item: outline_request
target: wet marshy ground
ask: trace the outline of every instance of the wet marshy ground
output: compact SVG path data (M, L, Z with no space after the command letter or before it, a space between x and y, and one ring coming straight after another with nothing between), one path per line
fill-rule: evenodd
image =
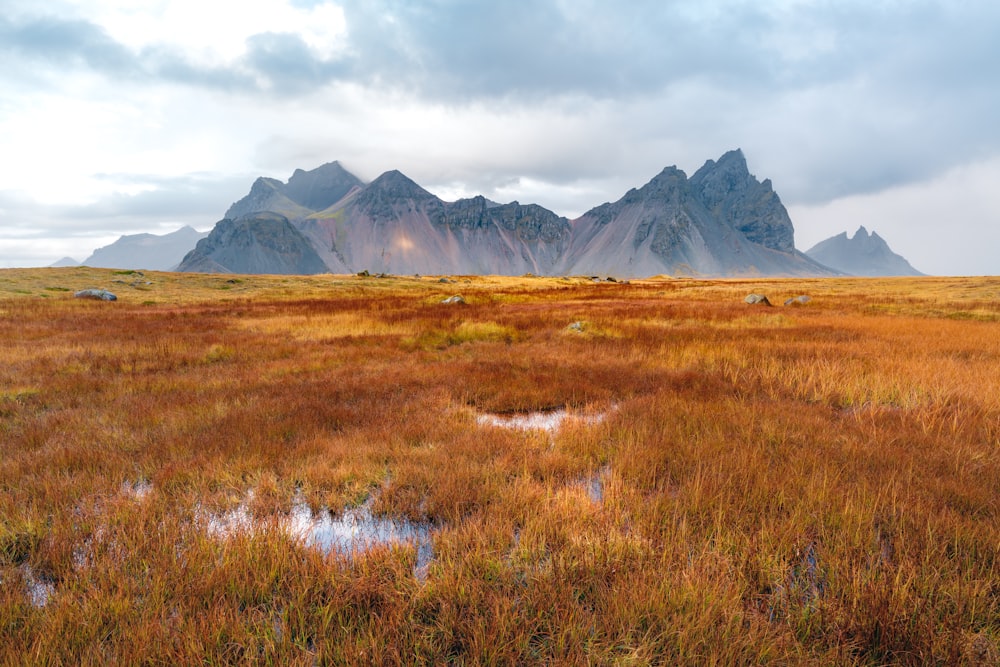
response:
M324 507L314 512L303 499L297 497L289 513L270 517L255 518L246 502L227 512L207 515L206 528L210 534L223 538L236 534L250 534L274 523L291 537L326 554L335 553L352 560L357 556L373 548L384 545L413 546L416 550L415 577L426 578L427 568L434 555L432 541L432 527L430 523L413 522L406 519L372 515L374 497L370 496L363 505L335 513Z
M0 664L677 664L1000 664L996 488L1000 488L997 281L717 281L660 279L613 285L566 279L460 279L465 304L440 304L456 288L417 278L147 275L154 284L112 302L82 302L50 288L114 278L113 273L83 269L45 272L0 306ZM748 291L781 297L806 291L815 298L781 313L744 304Z

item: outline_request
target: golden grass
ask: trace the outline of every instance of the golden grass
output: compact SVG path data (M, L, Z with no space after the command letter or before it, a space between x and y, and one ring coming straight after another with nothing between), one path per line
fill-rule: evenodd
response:
M306 664L518 663L673 664L996 664L1000 656L1000 451L1000 279L651 280L596 284L584 278L281 276L218 276L80 269L0 270L0 664L176 662ZM431 526L434 552L425 576L416 574L414 547L386 544L352 558L310 547L280 527L296 501L338 512L372 499L372 513ZM553 433L483 424L480 414L516 415L559 408L602 418L568 420ZM260 528L220 538L205 521L239 507L253 515ZM773 303L808 293L808 305L768 308L742 303L747 292L767 293ZM72 292L88 287L110 288L120 301L101 303L72 299ZM467 304L440 303L458 292Z

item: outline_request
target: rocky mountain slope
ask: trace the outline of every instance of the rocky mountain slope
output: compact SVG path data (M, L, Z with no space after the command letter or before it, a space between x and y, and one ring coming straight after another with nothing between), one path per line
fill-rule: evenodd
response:
M794 253L794 229L786 209L773 189L770 179L760 182L750 174L742 151L738 149L724 154L717 163L709 160L690 178L690 185L700 203L711 213L742 233L750 241L781 252Z
M282 215L271 212L249 213L235 220L226 218L219 222L207 237L199 241L195 248L185 256L178 270L182 271L214 273L309 274L324 273L329 270L317 254L307 239Z
M189 226L184 226L176 231L163 235L146 234L124 235L110 245L99 248L82 263L86 266L108 268L171 271L176 269L186 254L198 241L206 236L204 232L199 232Z
M917 276L924 275L911 266L906 259L892 251L885 240L874 231L870 233L861 225L852 238L845 232L822 241L806 251L807 255L816 261L850 275L865 276Z
M232 221L248 214L268 211L278 213L290 219L299 219L333 205L354 189L363 187L364 183L335 161L306 172L298 168L286 184L275 179L260 177L253 185L249 194L229 208L224 217Z
M709 161L690 179L677 167L668 167L643 187L631 190L616 202L596 207L573 222L573 240L561 272L576 273L614 273L639 276L661 273L719 276L736 275L829 275L836 273L794 250L793 227L786 211L768 181L761 183L749 173L741 150L726 153L718 162Z
M551 273L566 247L570 232L569 221L537 205L522 205L516 202L497 206L480 196L447 204L396 170L390 171L327 210L311 216L300 224L303 233L313 241L326 263L334 270L365 270L398 274L421 273L498 274Z
M180 270L250 273L349 272L369 271L402 274L609 274L621 277L637 277L661 273L714 276L759 275L830 275L838 273L795 250L792 222L769 181L760 182L749 173L742 151L735 150L707 163L690 178L676 167L668 167L643 187L631 190L616 202L604 204L571 221L535 204L496 204L480 196L446 203L398 171L387 172L366 186L334 161L308 173L298 169L286 183L266 178L257 179L247 196L232 205L214 233L184 260ZM261 214L267 212L272 226L283 221L280 233L263 233ZM302 247L290 230L297 232L317 257L318 263ZM286 244L265 252L270 242ZM252 246L254 258L246 256Z

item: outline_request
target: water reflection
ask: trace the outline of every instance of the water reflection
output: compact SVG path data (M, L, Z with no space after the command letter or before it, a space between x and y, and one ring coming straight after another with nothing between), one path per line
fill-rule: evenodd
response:
M152 490L152 485L150 481L146 479L140 478L136 480L127 480L122 483L121 488L122 494L130 497L136 500L141 500L147 497Z
M610 472L609 466L604 466L583 481L589 498L593 503L602 503L604 496L604 479Z
M346 510L338 516L324 509L314 514L305 502L294 505L286 526L290 533L304 540L306 544L320 549L327 553L334 551L351 557L379 545L411 543L417 548L417 561L413 572L422 579L433 556L430 524L416 523L403 519L374 516L371 512L371 498L363 506Z
M413 573L421 580L425 578L433 553L430 524L372 515L372 497L362 506L345 510L337 515L325 508L313 512L305 501L299 497L288 514L278 518L280 528L310 547L319 549L327 554L334 552L350 558L380 545L413 544L418 554ZM242 532L252 532L261 528L268 520L255 519L245 502L229 512L209 517L207 527L210 534L224 536Z
M29 565L25 564L20 567L21 576L28 592L30 603L37 608L42 608L47 605L51 597L55 592L55 586L53 582L44 577L37 576L32 568Z
M600 423L606 418L606 414L601 412L589 413L570 412L564 408L555 410L505 415L489 413L478 414L475 419L480 426L492 426L515 430L538 430L552 433L558 430L567 420L587 424L595 424Z

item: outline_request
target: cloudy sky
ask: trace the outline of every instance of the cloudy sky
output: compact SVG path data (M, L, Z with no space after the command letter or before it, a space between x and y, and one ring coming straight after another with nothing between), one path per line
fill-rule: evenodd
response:
M0 0L0 267L46 265L67 254L79 260L123 234L172 231L184 223L206 231L260 174L286 180L294 170L337 160L365 181L396 168L446 200L480 193L497 201L536 202L570 218L645 183L668 164L690 173L731 148L742 147L752 173L770 180L790 211L802 251L831 235L863 226L876 231L919 269L932 274L1000 274L1000 3L990 0L502 0L48 0Z

